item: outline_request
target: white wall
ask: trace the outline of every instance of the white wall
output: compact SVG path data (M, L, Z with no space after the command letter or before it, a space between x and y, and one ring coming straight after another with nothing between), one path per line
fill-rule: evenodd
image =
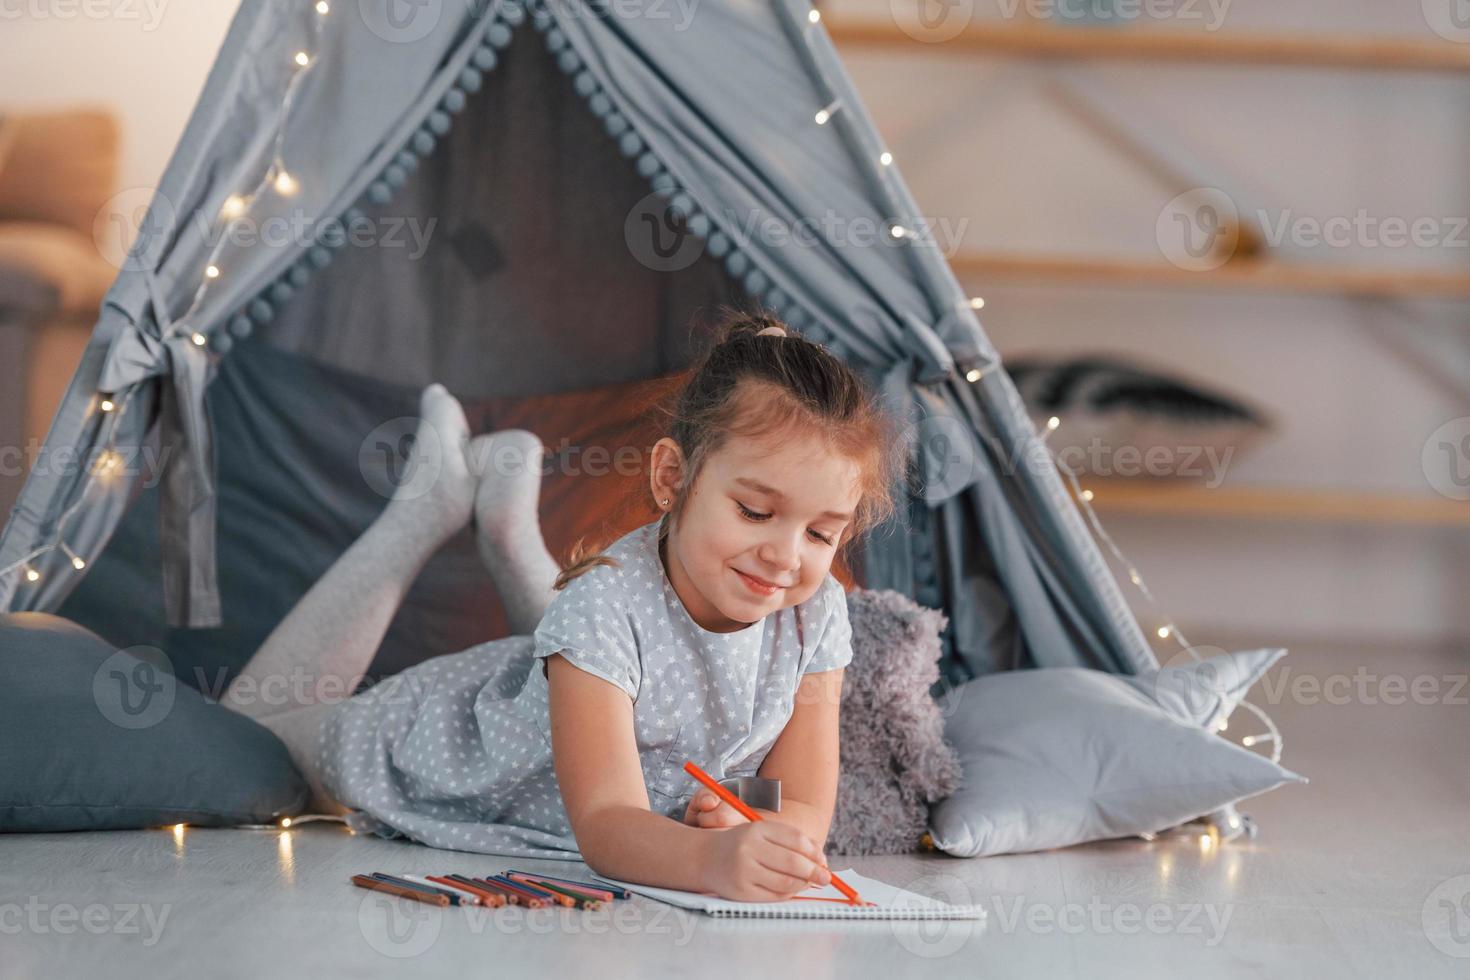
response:
M89 104L113 108L121 119L125 136L119 188L150 187L159 179L186 122L239 3L229 0L0 0L0 111Z
M1044 99L1040 86L1061 69L1208 163L1210 176L1244 188L1254 205L1326 217L1366 208L1375 216L1470 215L1470 75L1294 70L1260 67L1097 64L1082 70L921 50L915 55L849 50L847 63L927 215L965 222L966 247L1159 258L1154 221L1176 188L1161 186ZM983 320L1003 352L1103 350L1136 355L1253 397L1281 420L1280 433L1229 473L1235 483L1373 490L1430 495L1419 461L1422 444L1437 425L1470 409L1371 337L1372 323L1399 332L1440 330L1465 352L1465 304L1425 304L1414 312L1344 299L972 283L989 301ZM1470 636L1470 534L1457 531L1114 518L1109 524L1179 622L1204 643L1213 631L1270 640L1466 641ZM96 102L117 107L127 130L122 186L149 186L160 175L227 28L234 3L107 0L108 18L14 15L44 2L0 0L0 93L7 108ZM1226 4L1223 30L1363 31L1433 41L1419 0L1237 0ZM1299 261L1466 267L1468 249L1297 249ZM843 0L824 6L888 17L889 0ZM974 0L977 14L995 16L1002 0ZM1200 30L1199 24L1163 22L1159 29Z

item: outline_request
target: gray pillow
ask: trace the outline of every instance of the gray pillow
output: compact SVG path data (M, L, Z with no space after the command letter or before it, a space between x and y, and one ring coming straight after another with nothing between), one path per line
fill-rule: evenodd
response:
M211 826L267 822L303 811L310 788L293 766L285 746L273 733L252 720L206 700L199 691L175 679L164 654L155 650L117 651L95 634L63 618L41 613L0 614L0 774L0 831L58 831L139 828L178 823Z
M1020 670L981 676L953 690L942 699L946 738L959 750L964 772L962 788L932 809L930 833L937 847L959 857L1032 851L1162 830L1302 777L1213 733L1212 729L1283 650L1266 650L1215 657L1193 666L1173 666L1131 678L1078 667Z

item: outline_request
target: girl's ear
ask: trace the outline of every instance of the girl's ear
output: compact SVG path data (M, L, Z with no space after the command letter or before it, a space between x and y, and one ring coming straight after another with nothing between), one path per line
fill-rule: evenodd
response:
M656 509L663 511L669 510L682 482L684 465L683 455L677 443L669 437L663 437L652 447L650 463L650 485Z

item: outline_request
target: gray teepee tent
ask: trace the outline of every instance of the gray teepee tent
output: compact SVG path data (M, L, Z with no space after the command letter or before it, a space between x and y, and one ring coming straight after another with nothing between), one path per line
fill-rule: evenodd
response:
M49 434L46 446L0 539L0 609L62 611L119 643L153 643L204 668L237 665L384 501L364 487L356 453L376 424L411 412L417 388L438 379L467 400L544 394L653 377L689 362L691 315L718 302L759 303L860 368L917 427L913 453L921 486L895 526L873 533L861 551L865 585L898 589L949 614L946 669L952 679L1020 665L1082 665L1131 674L1155 660L941 254L812 11L800 0L726 0L694 6L667 0L549 0L524 7L493 0L243 2ZM450 553L401 612L390 638L424 656L481 640L450 628L471 562Z

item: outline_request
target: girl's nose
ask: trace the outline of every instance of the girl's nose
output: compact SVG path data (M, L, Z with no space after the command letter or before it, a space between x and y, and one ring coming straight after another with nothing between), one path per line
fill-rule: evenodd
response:
M797 567L798 553L795 540L782 533L765 541L758 550L758 555L762 561L774 571L783 572L793 570Z

